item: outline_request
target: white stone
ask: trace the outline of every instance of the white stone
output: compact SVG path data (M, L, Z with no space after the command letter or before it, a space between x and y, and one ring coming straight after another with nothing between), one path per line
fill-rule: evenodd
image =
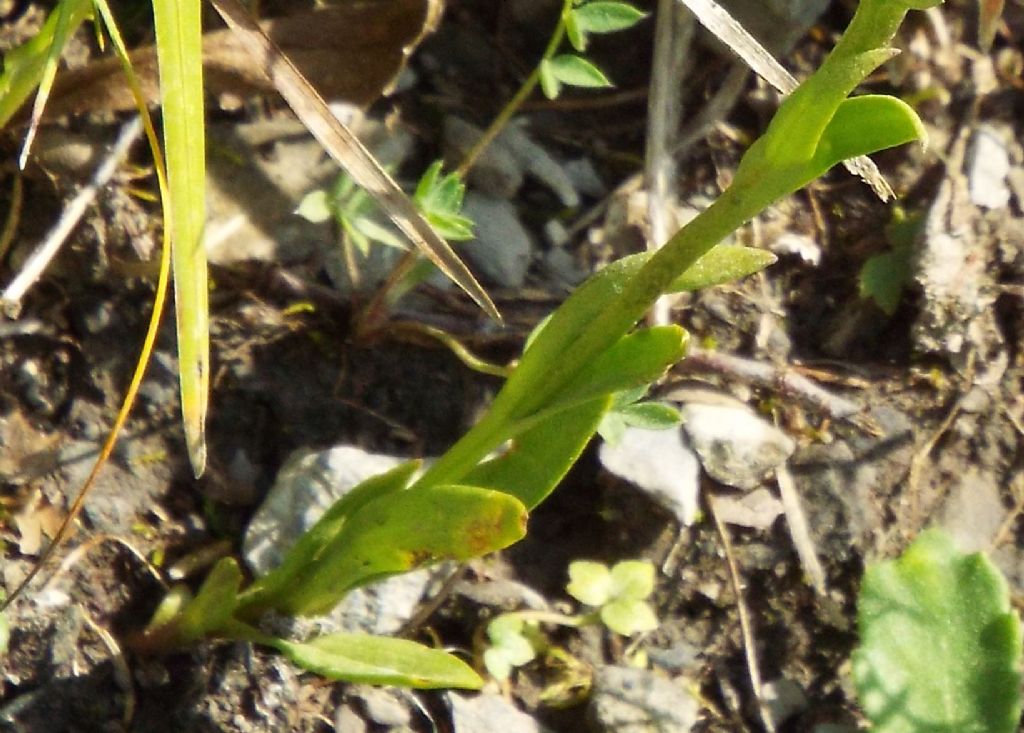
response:
M683 429L707 473L720 483L740 489L751 490L759 487L767 474L789 457L795 449L795 443L780 430L744 407L691 403L682 408Z
M695 521L698 511L699 472L698 461L679 429L650 430L629 426L615 444L604 442L599 451L599 458L604 467L612 473L634 484L675 515L683 525L688 526Z

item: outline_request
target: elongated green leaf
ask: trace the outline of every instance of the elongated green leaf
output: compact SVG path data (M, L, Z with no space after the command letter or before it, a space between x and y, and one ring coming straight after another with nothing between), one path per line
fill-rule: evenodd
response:
M441 485L418 491L408 490L383 495L369 501L349 517L332 543L281 592L261 600L261 604L289 614L312 615L328 612L351 589L378 579L445 559L464 560L505 547L521 538L525 532L526 510L521 502L505 493L468 486Z
M853 656L853 674L862 708L872 721L874 733L1009 733L1016 731L1020 715L1020 677L1021 637L1019 620L1011 608L1007 585L993 564L981 554L961 554L947 536L934 530L923 533L899 559L868 567L860 593L858 619L862 645Z
M346 520L370 501L405 488L414 473L421 466L421 461L411 461L400 465L382 474L365 480L331 505L320 519L296 541L286 554L280 566L256 581L243 594L241 605L259 607L276 593L286 593L301 572L309 569L319 556L323 554L340 532Z
M575 462L594 434L611 401L610 397L585 402L575 407L555 413L513 439L511 447L499 457L485 461L469 472L465 479L467 483L501 491L516 497L530 510L550 494Z
M904 288L912 275L912 247L902 246L869 258L864 264L859 275L859 290L861 297L871 298L886 315L890 316L894 315L899 306Z
M170 197L171 220L165 224L171 232L181 398L186 442L193 471L198 476L204 472L206 459L205 427L209 386L209 330L207 266L204 237L206 211L205 190L205 138L201 11L201 0L153 0L164 127L165 151Z
M719 244L698 260L671 284L669 292L690 292L737 280L763 270L777 261L777 257L766 250L738 245Z
M547 61L547 70L551 77L564 84L572 86L592 88L599 88L612 86L611 82L599 68L585 58L572 54L562 54Z
M4 127L39 85L44 75L51 49L56 49L58 55L63 47L63 40L71 36L92 11L92 0L62 0L59 6L53 10L40 30L31 39L4 55L3 72L0 76L0 130Z
M56 75L61 54L65 45L80 24L75 22L75 6L83 0L65 0L56 7L57 21L43 66L38 88L28 128L25 134L19 159L19 168L24 170L30 150Z
M576 404L593 398L648 384L661 377L665 370L685 356L689 338L687 332L678 326L660 326L637 331L624 337L582 370L576 378L560 392L552 397L549 403L543 408L544 412L559 410L564 405Z
M198 639L223 627L235 611L242 579L242 575L235 558L226 557L220 560L206 578L195 597L183 609L178 620L181 641Z
M816 177L844 160L876 152L914 141L927 141L927 133L923 124L914 110L904 102L894 97L881 95L865 95L848 99L841 103L821 136L811 164L812 168L808 173Z
M603 0L596 0L578 7L571 11L576 21L578 28L585 33L609 33L630 28L645 18L646 14L633 6L622 2L611 2Z
M465 663L442 650L429 648L404 639L345 633L337 633L320 637L306 643L295 643L277 639L272 644L299 666L328 678L366 684L399 685L423 689L446 688L479 689L483 683L479 676Z

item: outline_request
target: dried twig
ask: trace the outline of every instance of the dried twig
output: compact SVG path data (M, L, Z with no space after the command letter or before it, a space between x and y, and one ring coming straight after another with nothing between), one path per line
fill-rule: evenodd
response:
M125 728L129 727L134 717L136 706L136 699L133 688L131 672L126 657L117 641L108 630L93 619L83 606L79 605L79 610L85 622L98 637L106 648L110 656L113 668L114 680L125 696L124 711L122 717L122 722Z
M132 144L140 137L143 128L141 118L137 116L123 125L110 152L89 183L81 189L67 205L57 223L26 261L21 271L0 295L0 307L9 318L16 318L21 309L21 301L31 286L37 281L97 196L99 192L111 179L122 161L126 158Z
M688 372L712 372L750 384L773 390L784 396L800 401L835 420L849 419L861 412L862 407L854 402L833 394L787 366L781 366L723 353L693 348L680 364L679 368Z
M649 250L657 249L670 237L670 210L674 197L672 185L676 178L676 139L679 134L683 110L681 97L682 83L689 65L688 53L696 26L692 14L674 0L659 0L657 8L655 38L650 86L645 165L645 182L648 194L648 214L650 222ZM652 308L650 318L652 325L664 325L670 322L670 300L662 295Z
M716 508L716 497L709 492L706 496L712 518L723 545L724 553L736 601L748 673L755 697L763 726L770 733L775 733L775 725L762 692L762 683L751 615L745 601L739 569L735 560L730 537L726 526L719 518Z
M790 535L804 571L810 579L813 586L819 595L825 595L827 591L826 576L817 554L803 507L793 479L785 464L780 464L776 469L776 479L779 487L781 500L789 529Z

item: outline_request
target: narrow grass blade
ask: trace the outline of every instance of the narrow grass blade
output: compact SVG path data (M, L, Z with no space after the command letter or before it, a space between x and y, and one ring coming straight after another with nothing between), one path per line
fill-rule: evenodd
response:
M51 55L51 49L55 49L58 57L64 42L58 43L58 36L69 37L87 17L92 6L90 0L64 0L49 16L40 31L29 40L4 55L3 73L0 77L0 128L4 127L42 81Z
M203 473L206 460L205 425L208 397L209 363L209 341L207 265L203 239L205 220L205 148L203 94L201 0L153 0L161 89L169 194L169 219L164 223L171 233L182 410L188 454L196 477Z
M236 0L211 0L213 5L250 53L255 63L259 64L292 109L313 135L358 184L370 194L402 232L443 272L458 285L494 320L501 322L501 317L490 298L462 261L445 241L437 235L419 213L410 198L404 193L355 136L333 115L325 102L286 56L256 23L247 10Z

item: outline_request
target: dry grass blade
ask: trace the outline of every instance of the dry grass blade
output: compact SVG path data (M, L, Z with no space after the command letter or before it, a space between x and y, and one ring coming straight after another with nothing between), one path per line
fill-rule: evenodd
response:
M331 112L326 103L292 63L259 26L238 0L211 0L212 4L266 74L302 122L335 160L350 174L357 184L366 190L410 240L436 265L457 284L493 319L500 322L501 317L490 298L465 265L445 241L438 236L418 212L410 199L398 186L354 135Z
M756 73L767 81L780 92L787 95L797 88L798 82L748 31L723 8L713 0L679 0L692 12L702 24L735 53ZM865 155L844 162L844 167L867 183L882 201L888 201L895 197L895 193L873 162Z

